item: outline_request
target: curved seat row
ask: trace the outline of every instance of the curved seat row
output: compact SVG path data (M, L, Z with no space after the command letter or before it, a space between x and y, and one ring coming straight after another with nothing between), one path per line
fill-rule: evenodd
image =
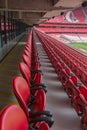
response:
M84 56L82 55L72 48L70 47L66 44L61 43L58 41L43 33L38 30L35 30L38 37L46 51L49 57L51 62L54 67L59 79L62 83L62 85L65 91L71 100L70 100L74 107L77 113L81 118L81 122L87 126L87 88L84 82L76 75L77 71L79 71L79 67L81 69L83 69L83 68L81 68L80 64L84 64L84 66L86 66L84 62L84 60L87 60L85 56L82 60L81 58ZM79 64L79 66L74 66L74 64L78 64L77 63ZM80 72L82 72L81 75L83 74L83 71ZM84 71L86 71L85 68L84 68ZM78 60L77 58L78 55ZM78 62L76 62L77 60Z
M19 68L22 75L23 76L17 76L13 77L12 81L13 91L16 97L19 104L20 105L9 105L4 108L1 112L0 117L0 124L1 130L8 130L6 129L13 130L26 130L30 129L31 130L37 129L42 130L49 130L52 125L53 125L54 121L52 117L52 113L50 111L46 110L46 95L47 89L44 83L43 82L43 75L41 70L40 69L40 65L38 55L36 48L34 37L32 30L31 29L26 45L25 45L22 57L23 61L19 63Z
M87 33L87 31L86 27L81 27L83 28L79 27L64 27L66 28L62 27L58 27L58 26L54 28L53 27L49 27L43 28L45 27L40 27L39 30L44 31L46 33Z

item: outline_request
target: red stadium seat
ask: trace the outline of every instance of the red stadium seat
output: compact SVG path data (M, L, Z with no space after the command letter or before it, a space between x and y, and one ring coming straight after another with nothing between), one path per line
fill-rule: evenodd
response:
M60 78L63 86L67 84L66 83L68 80L71 72L70 68L66 66L66 67L63 68L60 73Z
M42 74L40 70L35 70L31 72L30 71L28 67L24 62L20 62L19 64L19 68L23 76L26 80L29 86L31 86L31 90L33 86L34 87L39 87L43 89L44 89L45 93L47 91L46 88L46 87L42 82ZM31 75L32 72L32 77Z
M13 80L13 87L14 93L20 105L26 114L26 115L29 119L31 116L34 117L34 118L40 116L38 117L42 117L41 120L42 118L41 122L43 120L43 116L46 115L46 118L44 117L47 121L50 126L54 123L53 122L50 118L51 115L52 117L52 114L48 111L46 111L46 96L43 90L37 90L35 94L35 97L33 97L33 101L30 95L30 90L28 85L26 81L23 77L14 77Z
M76 90L74 87L74 99L73 100L76 111L78 115L84 115L85 113L85 111L87 111L86 109L87 105L87 88L82 84L78 86Z
M64 84L64 89L65 89L68 95L72 100L73 97L73 87L76 87L78 83L79 82L80 82L76 75L75 75L72 73L70 73L69 80L68 79L65 85Z
M1 111L0 116L0 130L28 130L28 121L25 114L21 108L19 106L15 105L10 105L8 106L7 106Z
M20 62L19 64L19 68L23 76L26 80L30 87L31 74L31 73L28 67L24 62Z

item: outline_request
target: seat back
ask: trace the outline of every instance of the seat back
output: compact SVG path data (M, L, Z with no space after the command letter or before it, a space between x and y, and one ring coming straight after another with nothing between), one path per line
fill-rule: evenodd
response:
M28 106L30 102L30 90L26 81L23 77L20 77L18 76L13 78L13 82L11 83L13 83L13 87L14 93L20 105L26 114L28 118L29 115L28 108ZM46 96L44 90L36 90L35 94L35 98L34 102L31 107L32 112L36 112L39 111L47 109L46 108Z
M12 82L13 86L13 90L16 97L20 105L23 109L28 117L29 115L27 105L29 104L30 100L30 89L26 81L23 77L17 76L13 78Z
M65 70L66 74L69 74L70 72L70 68L66 68Z
M50 129L47 123L43 122L42 124L41 122L39 129L37 130L50 130Z
M36 70L40 69L40 65L37 61L36 63L33 63L32 66L32 70Z
M82 85L79 89L81 94L83 95L86 100L87 100L87 88L86 88L83 86Z
M18 106L16 105L10 105L8 106L7 106L1 111L0 116L0 130L28 130L28 121L26 116L22 109Z
M66 64L63 62L61 62L61 68L63 68Z
M46 95L44 91L45 90L37 90L37 92L35 94L36 97L33 105L32 106L32 112L38 112L36 111L46 110Z
M24 52L25 55L29 57L31 57L30 53L31 55L31 53L32 52L25 49Z
M26 55L24 54L23 53L22 58L25 63L26 64L27 64L30 69L31 67L31 59L28 59L30 58Z
M42 72L40 72L33 75L32 73L32 79L33 79L35 84L41 84L43 80Z
M72 82L76 84L78 82L78 78L74 75L72 75L71 78Z
M24 62L20 62L19 65L20 72L21 72L23 76L26 80L29 85L30 83L31 73L28 67Z
M31 49L29 45L27 45L24 47L24 51L27 50L29 52L31 52Z

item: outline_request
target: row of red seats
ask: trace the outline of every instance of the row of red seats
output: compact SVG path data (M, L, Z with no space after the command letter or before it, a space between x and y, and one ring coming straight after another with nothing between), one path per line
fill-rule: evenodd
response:
M64 61L72 70L84 84L87 85L86 79L87 75L86 70L87 72L87 65L86 60L87 62L87 57L86 56L82 54L77 50L72 47L69 46L69 45L61 43L57 41L56 40L49 37L47 37L47 41L49 42L50 41L54 50L57 52L58 52L58 53L60 56Z
M40 27L39 30L44 31L46 33L77 33L75 32L80 33L87 33L87 28L85 27L80 28L82 27L77 28L79 27L64 27L66 28L62 27L58 27L58 26L54 28L53 27L49 27L43 28L45 27Z
M45 25L45 27L49 26L47 27L52 26L50 27L54 26L58 27L59 26L65 26L63 27L67 26L65 27L71 27L69 26L73 27L71 26L76 27L74 26L79 27L83 27L87 25L86 23L81 23L83 22L79 23L75 23L71 22L73 23L67 22L58 22L58 24L55 20L53 23L51 22L40 23L39 26L40 27L44 27Z
M32 29L28 38L27 44L25 46L24 51L22 56L23 60L23 61L19 63L19 68L22 75L23 76L15 76L12 80L13 90L18 102L19 102L19 106L17 105L9 105L5 107L2 111L0 115L0 126L1 130L8 130L6 129L13 130L29 130L27 129L34 130L34 129L45 130L43 129L49 130L51 126L52 126L54 121L52 117L52 113L50 111L46 110L46 95L47 89L42 80L43 77L42 72L40 69L40 65L34 39L32 31Z
M57 72L58 76L58 77L62 83L62 85L64 89L68 95L71 100L71 102L73 105L78 115L81 116L81 120L82 124L86 124L87 126L87 88L72 71L70 67L68 66L67 65L64 60L59 53L59 50L57 50L58 48L55 49L56 46L57 44L57 40L56 43L56 45L54 44L52 42L51 38L47 38L49 37L45 34L37 30L36 31L36 32L46 51L50 59L50 60L54 67L56 72ZM61 51L63 51L62 48ZM49 39L51 40L48 40ZM63 46L62 47L63 49ZM66 55L65 56L66 58Z

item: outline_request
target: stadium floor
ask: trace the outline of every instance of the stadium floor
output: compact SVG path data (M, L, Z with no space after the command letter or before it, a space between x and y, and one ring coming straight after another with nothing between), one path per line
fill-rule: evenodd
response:
M20 60L21 62L21 58L23 51L24 46L26 42L26 36L24 36L21 40L15 47L6 57L0 64L0 110L5 106L8 104L16 103L17 105L17 101L14 95L12 88L12 78L17 75L21 75L20 74L18 67L18 64Z

